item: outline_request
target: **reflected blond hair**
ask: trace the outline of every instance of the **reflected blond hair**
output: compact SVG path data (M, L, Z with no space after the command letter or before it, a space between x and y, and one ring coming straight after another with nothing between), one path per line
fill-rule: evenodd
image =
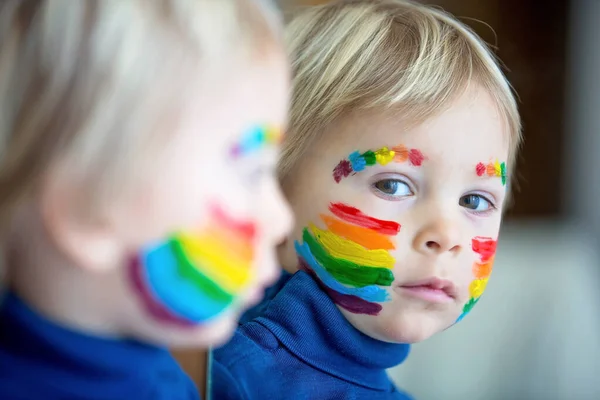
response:
M513 170L521 136L521 123L514 94L494 56L482 40L468 27L443 11L413 2L388 0L354 0L335 2L306 9L291 20L285 32L288 51L292 58L293 90L289 129L285 139L282 156L278 168L279 177L283 182L296 164L329 124L353 111L395 109L411 120L421 122L441 111L473 81L483 86L492 96L509 133L510 152L507 166L509 171Z
M14 206L35 191L44 172L56 161L71 160L70 168L81 172L82 180L114 183L125 175L134 175L142 168L135 163L159 131L169 131L166 120L173 120L181 105L181 94L193 79L212 81L222 79L224 65L245 65L249 62L259 62L273 51L282 52L283 45L277 13L263 0L167 0L163 1L129 0L1 0L0 5L0 222L5 221Z

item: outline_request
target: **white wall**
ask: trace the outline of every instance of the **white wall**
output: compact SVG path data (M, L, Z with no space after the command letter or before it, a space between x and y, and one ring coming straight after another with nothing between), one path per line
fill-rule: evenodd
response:
M588 227L600 247L600 0L572 0L568 57L567 96L568 101L565 152L566 158L564 179L566 183L564 197L564 208L568 215L578 218Z
M499 400L516 399L539 400L600 400L600 313L599 280L597 274L598 259L596 251L578 227L547 222L532 226L510 226L502 232L495 267L486 292L469 316L452 328L416 345L404 364L389 372L393 379L418 400Z

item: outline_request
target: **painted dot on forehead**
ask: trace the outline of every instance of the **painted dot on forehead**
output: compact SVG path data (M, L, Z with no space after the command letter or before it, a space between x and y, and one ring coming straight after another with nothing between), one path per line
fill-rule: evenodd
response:
M368 166L373 166L378 164L384 166L390 163L408 163L414 166L421 166L425 158L421 151L417 149L410 149L403 145L399 145L391 148L385 147L375 150L368 150L362 153L358 151L353 152L346 158L340 161L335 167L333 171L333 177L336 183L349 176L365 170Z
M476 174L479 176L500 177L504 186L507 179L506 170L506 166L505 162L500 162L497 160L486 164L481 162L476 165L475 170Z
M257 126L245 132L241 137L238 142L233 145L231 149L231 155L235 158L248 155L259 151L268 146L280 143L283 136L281 129L268 125L261 126Z

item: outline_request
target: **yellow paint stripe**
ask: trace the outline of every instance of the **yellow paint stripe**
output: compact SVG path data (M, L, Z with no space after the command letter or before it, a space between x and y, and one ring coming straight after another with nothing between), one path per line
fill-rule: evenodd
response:
M330 255L337 258L346 260L362 266L393 269L394 263L394 258L390 255L388 251L379 249L375 250L369 250L354 242L338 236L332 232L322 230L311 224L310 229L317 240Z
M495 175L499 177L502 176L501 163L500 165L499 161L495 161L494 165Z
M222 245L220 246L226 248L227 253L237 255L243 259L250 261L254 260L254 246L252 242L246 238L247 237L229 229L213 227L211 227L204 231L203 232L203 236L208 237L212 237L219 241Z
M484 292L488 282L489 277L485 279L477 279L471 282L469 289L471 297L476 298L480 297L483 293Z
M248 282L252 275L251 268L252 264L251 260L241 258L239 255L229 252L225 243L212 236L204 235L200 236L183 234L180 234L175 237L181 244L185 255L197 269L228 292L233 293L239 292Z

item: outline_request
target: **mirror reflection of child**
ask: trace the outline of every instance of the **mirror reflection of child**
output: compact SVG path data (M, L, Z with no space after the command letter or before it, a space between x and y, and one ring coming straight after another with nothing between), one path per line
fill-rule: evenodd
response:
M515 98L493 55L478 36L453 17L437 9L406 1L380 0L338 1L303 11L293 19L286 32L289 53L293 55L293 92L290 124L278 170L283 188L297 217L295 228L281 249L280 262L289 274L272 300L261 305L258 317L240 326L231 342L215 351L213 382L216 399L405 399L409 396L395 388L385 371L405 360L410 346L448 328L467 315L480 298L490 276L502 216L509 194L509 183L520 141L520 121Z
M241 311L260 300L260 293L277 277L276 247L292 226L292 216L279 188L275 173L282 128L286 121L289 86L289 67L282 43L280 23L273 9L252 0L175 0L155 2L136 0L5 0L0 3L0 212L5 288L0 304L0 399L199 399L194 385L169 354L165 347L204 347L223 343L232 335Z

